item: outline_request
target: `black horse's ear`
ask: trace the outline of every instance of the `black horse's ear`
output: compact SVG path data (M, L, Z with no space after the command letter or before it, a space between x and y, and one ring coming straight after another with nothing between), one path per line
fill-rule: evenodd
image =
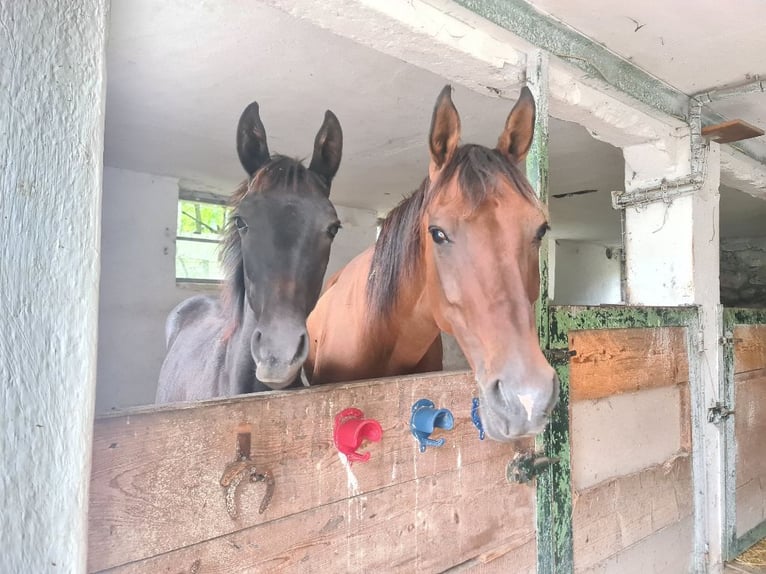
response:
M504 130L498 140L497 149L511 158L514 162L520 162L524 160L531 146L533 139L536 110L535 102L532 94L528 87L524 86L521 91L519 98L507 118Z
M332 111L326 110L324 121L315 138L314 149L309 169L320 176L326 182L329 194L330 185L339 168L342 156L343 136L340 122Z
M259 106L257 102L253 102L243 111L238 124L236 141L238 154L241 164L251 178L256 171L269 161L270 157L265 129L259 115Z
M450 159L459 145L461 128L460 118L451 98L452 86L446 85L439 94L433 112L429 138L429 144L431 160L429 171L430 176L433 180L435 175Z

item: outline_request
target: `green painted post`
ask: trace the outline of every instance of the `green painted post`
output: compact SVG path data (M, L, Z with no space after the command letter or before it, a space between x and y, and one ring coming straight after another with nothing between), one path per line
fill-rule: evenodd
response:
M561 365L554 365L560 380L560 402L553 414L552 421L545 433L538 437L536 447L548 456L558 458L559 462L549 467L537 476L537 512L538 574L564 573L572 571L571 491L569 465L568 376L568 369ZM528 54L527 73L527 85L535 98L536 110L534 140L526 161L526 171L528 179L541 203L547 206L548 196L549 158L548 153L549 136L548 125L548 54L539 50ZM536 320L541 346L550 349L550 308L549 241L545 238L540 249L540 288L536 311Z

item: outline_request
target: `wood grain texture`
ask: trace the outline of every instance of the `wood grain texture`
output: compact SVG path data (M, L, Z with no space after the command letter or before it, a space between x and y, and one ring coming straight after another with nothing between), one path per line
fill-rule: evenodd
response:
M766 325L742 325L734 328L733 332L734 342L734 361L735 374L743 373L761 369L766 369Z
M408 497L423 492L428 478L452 472L459 476L442 484L440 477L435 492L442 496L462 494L467 502L483 481L499 488L504 479L504 465L518 450L532 450L531 439L508 445L479 439L469 417L475 383L469 373L388 379L208 402L177 408L146 409L98 419L95 430L91 491L89 571L96 571L147 558L311 511L319 512L333 504L352 505L378 491L400 486L401 491L388 491L402 511L411 512L419 505ZM235 458L236 432L249 425L252 430L252 457L259 471L271 473L275 480L275 494L267 511L257 514L264 488L263 484L243 484L240 488L237 519L233 520L227 514L220 480L224 467ZM353 405L381 423L384 432L382 442L370 445L371 461L347 466L331 442L334 414ZM409 430L410 406L424 396L440 406L452 409L456 427L445 435L446 445L421 454ZM436 497L433 512L441 508L445 519L433 521L418 536L455 542L455 532L449 528L451 498L440 505ZM475 522L470 528L466 522L496 504L500 494L509 492L504 484L501 490L474 499L474 513L459 513L467 530L481 533L489 528ZM471 556L471 544L482 549L486 540L466 541L464 551ZM341 515L336 513L315 519L321 526ZM534 512L534 499L525 497L524 512ZM531 498L533 486L519 487ZM291 541L312 546L312 539ZM403 487L420 480L418 489ZM398 538L397 529L385 535ZM446 552L443 543L437 553Z
M113 574L136 574L148 572L175 574L185 565L198 564L198 574L220 574L260 572L300 573L353 572L440 572L479 554L489 554L497 547L518 560L533 560L525 547L535 534L533 491L527 487L508 485L502 476L505 463L504 457L496 457L431 476L412 480L309 510L159 556L110 570Z
M629 394L621 394L604 399L574 402L570 408L571 475L574 490L585 490L607 480L641 471L654 465L661 464L678 454L682 449L683 428L681 424L682 409L680 386L660 387Z
M763 442L766 435L766 368L735 375L736 393L735 413L734 417L737 454L736 463L736 514L737 532L741 535L766 520L766 447Z
M655 328L619 329L576 331L569 335L569 348L577 353L570 360L570 401L594 399L661 386L675 385L688 381L688 363L685 329L680 327Z
M692 514L693 494L692 490L691 459L688 455L681 455L662 465L654 466L631 475L622 476L575 494L574 498L573 519L575 572L584 572L658 531L681 521ZM691 538L688 547L681 547L676 550L685 555L692 553Z

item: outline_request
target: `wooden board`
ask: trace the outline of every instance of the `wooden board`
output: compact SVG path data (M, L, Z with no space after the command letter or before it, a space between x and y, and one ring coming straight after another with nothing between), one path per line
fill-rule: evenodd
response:
M571 473L573 489L578 490L586 489L610 479L640 471L653 465L660 464L673 457L681 451L683 434L681 422L682 412L680 386L655 388L596 400L574 402L570 407Z
M573 331L569 337L569 348L577 353L570 360L570 400L574 401L601 398L660 386L677 385L688 381L688 360L686 348L686 329L679 327L620 329Z
M690 454L691 433L687 335L685 327L590 330L570 332L569 348L577 353L570 360L570 423L572 430L571 458L573 483L584 485L573 492L573 537L575 572L620 571L620 557L630 549L661 536L660 532L691 520L693 498ZM678 557L687 557L692 551L692 540L689 536L688 547L678 547Z
M766 368L766 325L742 325L734 328L733 332L734 342L734 363L735 373L737 374Z
M763 442L766 435L766 369L761 369L735 375L736 394L735 413L734 419L737 450L736 467L736 512L737 532L741 535L766 520L766 447Z
M693 544L694 532L694 516L688 516L682 520L655 532L607 559L592 568L585 570L576 570L577 574L685 574L693 571L692 564L694 560Z
M534 538L534 514L530 511L534 503L529 489L515 488L507 484L502 476L505 463L503 456L478 462L429 477L417 479L316 508L153 558L110 570L116 574L139 574L150 572L177 574L180 564L189 567L196 563L200 574L225 574L243 572L289 572L304 573L349 572L440 572L466 560L466 554L489 553L496 547L513 556L520 565L519 558L535 561L523 547ZM481 477L496 477L488 481Z
M764 130L749 123L741 119L732 120L713 125L703 127L701 131L702 136L720 144L735 142L764 135Z
M692 513L692 491L691 456L681 455L662 465L654 466L631 475L616 478L583 491L575 493L573 509L573 536L575 571L582 572L594 567L643 539L662 529L682 521ZM691 554L691 539L688 548L678 548L679 553Z
M302 521L293 517L337 504L348 506L379 491L394 495L393 487L401 488L403 502L430 476L443 488L452 488L471 500L470 486L484 481L497 486L473 501L473 514L479 516L491 510L501 496L521 500L530 522L522 530L504 529L501 544L534 531L533 486L512 486L504 483L504 466L518 451L534 448L531 439L512 444L480 441L469 416L475 384L469 372L391 379L213 401L177 408L146 409L98 419L95 426L90 506L89 571L99 571L205 542L287 519ZM240 486L237 519L229 517L220 480L225 466L235 459L236 434L249 427L252 434L252 457L259 471L268 471L275 478L275 494L264 514L257 514L264 488L260 483ZM361 408L367 417L378 419L384 429L383 441L370 445L371 461L347 466L332 443L333 419L340 410L352 406ZM424 397L452 410L456 427L446 435L446 445L421 454L409 430L410 405ZM456 564L492 549L485 548L487 540L477 539L461 547ZM428 547L433 556L454 556L454 535L446 535ZM410 501L405 506L409 512L420 507ZM440 475L450 476L442 485ZM494 460L492 468L482 466Z

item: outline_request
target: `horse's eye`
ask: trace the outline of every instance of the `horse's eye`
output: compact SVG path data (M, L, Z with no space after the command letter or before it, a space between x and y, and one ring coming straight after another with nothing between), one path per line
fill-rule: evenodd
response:
M247 231L248 227L247 223L239 216L234 216L234 223L236 227L239 232L243 233Z
M545 236L547 231L551 228L549 226L546 222L545 224L541 225L537 232L535 236L535 240L539 242L542 241L543 237Z
M429 227L429 232L434 242L439 245L449 242L450 240L444 231L441 228L434 226Z
M337 222L332 224L327 228L327 232L330 237L334 238L342 227L340 223L338 222Z

